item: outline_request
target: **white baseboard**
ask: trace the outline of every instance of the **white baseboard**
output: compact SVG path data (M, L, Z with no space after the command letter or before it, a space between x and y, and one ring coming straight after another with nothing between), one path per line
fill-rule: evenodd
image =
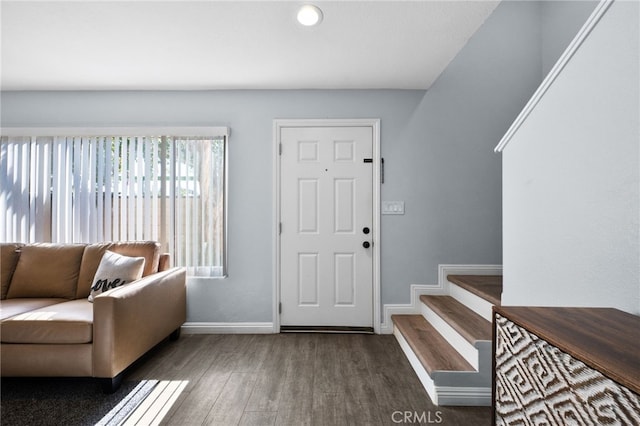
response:
M421 303L419 299L420 295L444 295L449 294L449 284L446 279L447 275L455 274L460 275L502 275L502 265L439 265L438 284L411 284L410 289L410 304L387 304L383 305L382 323L380 327L380 334L393 334L391 315L404 314L421 314ZM186 334L267 334L276 332L274 324L270 322L240 322L236 323L214 322L187 322L182 327L182 332Z
M410 287L410 303L406 304L387 304L383 305L382 322L380 329L380 334L393 334L393 325L391 319L391 315L409 314L421 314L421 303L419 297L422 295L448 295L450 283L446 280L448 275L502 275L502 265L482 265L474 264L464 265L440 264L438 267L438 284L412 284Z
M392 334L394 327L390 317L393 315L419 314L421 312L420 301L419 299L421 295L441 295L446 294L444 288L440 285L424 285L412 284L410 287L411 302L408 304L385 304L383 307L383 322L380 328L380 334Z
M502 275L503 271L503 265L482 265L474 264L464 265L442 264L439 267L439 283L447 283L447 275Z
M182 333L187 334L266 334L275 333L274 324L270 322L245 322L231 323L197 322L186 322L181 328Z
M435 390L438 396L439 405L446 406L492 406L492 389L489 387L451 387L437 386Z

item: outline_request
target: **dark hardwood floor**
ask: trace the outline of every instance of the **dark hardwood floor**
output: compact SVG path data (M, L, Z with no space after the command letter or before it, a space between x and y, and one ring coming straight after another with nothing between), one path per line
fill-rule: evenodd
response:
M304 334L292 333L269 335L184 335L176 342L164 342L128 372L125 379L152 379L164 381L187 381L186 386L164 417L163 424L172 425L371 425L428 424L478 426L491 424L490 407L438 407L433 405L393 336L388 335L334 334Z

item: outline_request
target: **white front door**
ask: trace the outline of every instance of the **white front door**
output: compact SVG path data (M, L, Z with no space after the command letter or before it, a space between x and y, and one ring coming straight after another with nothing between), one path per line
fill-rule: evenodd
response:
M373 327L373 233L379 231L373 228L373 128L364 127L286 127L281 129L280 217L281 221L280 246L280 277L281 326L356 327Z

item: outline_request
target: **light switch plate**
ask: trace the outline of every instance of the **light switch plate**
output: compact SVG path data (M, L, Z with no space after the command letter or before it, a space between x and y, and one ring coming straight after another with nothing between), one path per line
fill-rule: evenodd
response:
M404 215L404 201L382 201L382 215Z

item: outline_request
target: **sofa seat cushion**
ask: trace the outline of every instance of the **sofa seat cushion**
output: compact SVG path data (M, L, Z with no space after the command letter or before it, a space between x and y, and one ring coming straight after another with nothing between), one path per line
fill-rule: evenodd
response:
M48 306L68 301L66 299L56 298L17 298L15 299L0 300L0 320L4 320L11 317Z
M60 344L70 344L91 343L93 336L93 305L85 299L80 299L52 305L13 316L0 323L0 335L2 343Z

